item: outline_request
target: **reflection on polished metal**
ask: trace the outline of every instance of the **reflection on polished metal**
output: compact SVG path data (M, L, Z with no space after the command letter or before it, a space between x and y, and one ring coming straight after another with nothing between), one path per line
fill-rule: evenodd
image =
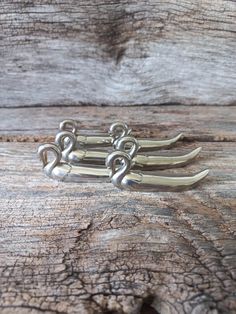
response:
M192 176L163 176L145 175L141 173L135 173L130 171L132 164L131 157L127 153L119 151L115 151L108 155L106 161L106 165L111 171L110 175L111 181L113 185L121 189L129 190L142 191L152 192L163 191L179 191L191 188L194 186L207 176L209 170L205 170L198 173ZM117 166L117 161L119 161L119 166Z
M209 170L205 170L191 176L150 175L143 172L136 172L130 169L140 169L144 170L157 169L165 169L183 166L187 164L195 158L201 150L201 146L187 154L179 156L153 156L137 153L141 150L156 150L164 147L168 147L175 143L181 136L181 134L172 139L159 141L155 140L141 139L136 139L129 135L131 131L125 123L121 122L117 122L112 124L109 131L109 136L104 134L87 136L80 135L78 131L78 122L73 120L65 120L60 124L60 128L64 130L57 134L55 140L55 144L44 144L39 147L38 153L43 164L43 169L46 175L53 179L60 181L75 182L99 182L110 181L117 187L121 189L141 191L178 191L191 188L207 176ZM107 150L96 150L100 147L106 147ZM63 129L71 129L67 131Z
M126 147L133 147L132 153L128 152L132 159L132 164L135 164L135 167L145 170L156 169L165 169L175 167L179 167L184 166L191 162L200 152L202 148L200 147L195 149L189 153L184 155L176 156L150 156L141 154L137 154L140 147L139 142L135 138L131 137L124 137L118 140L115 148L121 151L126 151Z
M86 147L94 148L99 147L111 147L115 141L116 140L122 137L130 134L132 130L128 128L127 124L126 124L122 122L116 122L111 125L108 133L104 133L96 135L81 135L79 131L79 128L78 121L70 119L69 119L62 121L59 126L60 131L69 131L76 135L79 147L85 146Z
M78 125L78 121L70 119L68 119L61 122L59 127L61 131L70 131L76 135L78 144L81 148L82 146L91 148L102 147L109 147L115 144L121 137L127 136L131 133L131 129L128 128L127 124L120 122L116 122L111 125L109 131L109 135L102 134L94 136L95 135L80 135ZM182 136L182 133L173 138L165 140L157 140L137 139L140 147L140 151L144 151L157 150L161 148L166 148L171 146L177 142Z
M138 141L135 138L128 136L123 137L117 141L115 148L119 150L124 151L128 148L128 152L131 157L132 161L132 167L136 169L137 168L145 170L158 169L164 169L168 168L184 166L190 162L198 155L202 148L200 147L187 154L180 156L150 156L139 154L137 154L139 147ZM62 155L64 160L74 165L79 164L86 164L105 165L105 160L109 153L105 151L98 151L87 150L83 147L80 149L76 149L76 138L74 134L70 132L64 131L56 135L55 141L62 151ZM70 140L67 140L65 145L65 139L67 138Z
M107 168L91 167L87 167L73 166L65 162L61 162L62 155L60 150L58 146L54 144L49 143L41 145L38 149L38 154L43 164L43 169L45 174L51 178L59 181L74 182L83 182L96 180L101 182L101 179L108 179L110 172ZM54 155L51 161L49 160L48 155L50 152Z
M143 151L158 150L162 148L166 148L170 147L176 143L176 142L182 138L182 133L181 133L176 136L170 139L164 140L156 140L138 139L138 142L140 146L140 151Z

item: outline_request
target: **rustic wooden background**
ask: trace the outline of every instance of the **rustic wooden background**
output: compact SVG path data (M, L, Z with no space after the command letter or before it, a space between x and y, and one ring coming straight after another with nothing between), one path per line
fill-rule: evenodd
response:
M0 258L0 314L101 314L199 314L236 313L236 76L236 2L231 0L204 1L132 1L20 0L16 1L4 0L0 3ZM132 127L137 137L167 138L183 131L185 138L171 150L176 153L184 153L198 146L204 147L200 157L188 167L170 172L192 172L209 167L211 171L208 178L194 190L181 193L131 193L117 190L110 184L69 184L52 181L43 175L36 151L40 142L53 141L59 122L67 117L79 119L82 130L105 131L113 120L124 120Z
M235 88L236 82L236 4L235 0L174 0L170 1L162 0L64 0L1 0L0 6L0 102L2 106L11 106L93 104L109 104L113 105L178 103L183 104L235 104L236 94Z

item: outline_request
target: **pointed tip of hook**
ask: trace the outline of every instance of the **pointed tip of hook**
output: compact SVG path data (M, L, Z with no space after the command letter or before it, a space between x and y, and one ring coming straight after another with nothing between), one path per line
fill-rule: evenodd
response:
M197 148L192 151L192 155L196 156L201 152L202 148L203 147L199 147Z
M211 169L206 169L202 171L205 173L205 176L209 174L210 170Z
M175 140L179 140L183 138L183 133L179 133L175 138L177 139Z
M206 169L202 171L197 174L196 175L196 176L199 181L203 179L208 175L210 170L208 169Z

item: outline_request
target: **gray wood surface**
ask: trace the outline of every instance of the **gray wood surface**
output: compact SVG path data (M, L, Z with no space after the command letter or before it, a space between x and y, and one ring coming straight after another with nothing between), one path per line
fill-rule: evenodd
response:
M2 109L0 111L1 122L0 125L0 140L5 141L37 141L41 142L54 140L55 134L58 130L59 123L63 120L69 118L79 120L81 133L85 133L89 129L89 133L107 131L111 123L117 120L125 121L133 128L133 134L142 137L149 137L168 138L182 132L184 136L183 140L189 142L196 140L204 142L207 141L236 141L236 106L179 106L149 106L148 108L144 106L130 107L104 107L90 106L78 107L36 108L28 108Z
M179 103L184 104L212 104L229 105L236 103L236 2L231 0L204 1L184 0L167 2L154 0L140 1L121 0L117 1L84 0L50 1L32 1L24 0L18 1L2 0L0 6L0 107L28 106L37 105L42 106L76 104L97 104L118 105Z
M227 114L229 107L193 107L191 116L187 107L171 106L147 109L143 108L88 108L62 108L0 109L1 122L0 127L0 271L0 314L38 314L43 312L50 314L101 313L144 314L157 313L161 314L192 313L197 314L236 313L236 163L235 126L233 122L236 107L231 107L231 114ZM167 171L177 173L194 172L200 169L211 168L210 176L194 190L181 193L132 193L118 190L110 184L92 183L71 184L52 181L43 175L40 163L36 155L37 141L42 142L53 138L59 120L72 115L80 120L84 129L88 129L105 128L112 119L123 116L135 130L138 136L164 137L181 129L185 135L185 140L174 147L173 152L185 152L201 145L204 150L197 160L186 168ZM150 123L151 133L147 132Z

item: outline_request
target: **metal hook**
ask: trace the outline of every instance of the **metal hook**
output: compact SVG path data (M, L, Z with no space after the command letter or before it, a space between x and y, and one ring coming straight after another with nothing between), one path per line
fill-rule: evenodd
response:
M112 136L113 140L114 144L116 140L121 138L130 134L132 130L128 128L127 124L123 122L119 121L114 123L110 126L109 131L108 133Z
M124 136L126 137L121 137L116 143L115 147L116 149L121 151L125 151L129 154L132 159L136 156L138 151L140 148L140 146L137 140L133 137L129 136ZM127 148L130 150L126 151L126 149Z
M160 190L169 191L178 191L190 188L194 186L202 180L208 175L209 171L208 169L202 171L194 175L190 176L163 176L145 175L142 173L130 172L131 164L131 159L129 155L123 152L119 151L112 152L114 153L109 154L106 160L106 165L111 171L111 181L113 185L121 189L141 191L162 191ZM116 161L121 159L123 161L120 164L118 170L116 167Z
M122 137L130 135L132 130L123 122L116 122L111 125L108 134L90 135L82 135L78 134L79 130L78 129L78 121L69 119L63 121L60 125L60 129L64 131L72 128L72 132L77 136L77 143L80 147L84 146L85 147L95 148L100 147L112 147L112 145L116 145L117 141ZM140 151L160 150L158 149L169 147L176 143L182 136L182 133L172 138L167 140L143 139L137 139L140 146Z
M77 141L75 134L71 132L67 131L62 131L57 134L55 138L55 142L60 148L62 152L62 156L66 161L70 161L69 158L70 153L74 150L76 149L76 145Z
M59 181L76 182L80 182L84 180L98 180L100 181L109 178L110 171L105 168L84 167L78 166L72 166L65 162L61 162L61 158L62 156L61 151L58 146L54 144L49 143L41 145L38 149L38 154L40 158L43 163L43 168L44 172L47 176L51 178ZM47 157L48 152L53 152L55 158L50 162L48 162Z
M38 150L38 154L43 164L44 171L47 175L51 176L52 173L55 167L56 167L60 164L61 158L62 156L61 151L58 146L52 143L46 143L48 144L43 144L39 146ZM54 154L54 158L50 163L48 160L48 153L51 152Z
M78 122L75 120L71 119L67 119L63 121L62 121L59 126L59 129L62 131L70 131L76 135L78 135L77 132L78 134L79 125L78 127Z
M159 169L163 169L175 167L180 167L185 165L192 161L198 155L202 148L200 147L187 154L178 156L149 156L141 154L137 154L140 147L137 140L133 137L128 136L122 138L117 141L115 148L117 150L128 152L132 159L132 168L139 168L144 170ZM62 150L62 156L65 161L69 162L74 165L90 164L97 165L105 165L105 159L109 153L107 151L95 150L87 150L82 146L77 149L75 147L76 138L74 134L70 132L64 131L57 134L55 141ZM67 145L64 148L65 140ZM126 148L130 149L127 151Z

